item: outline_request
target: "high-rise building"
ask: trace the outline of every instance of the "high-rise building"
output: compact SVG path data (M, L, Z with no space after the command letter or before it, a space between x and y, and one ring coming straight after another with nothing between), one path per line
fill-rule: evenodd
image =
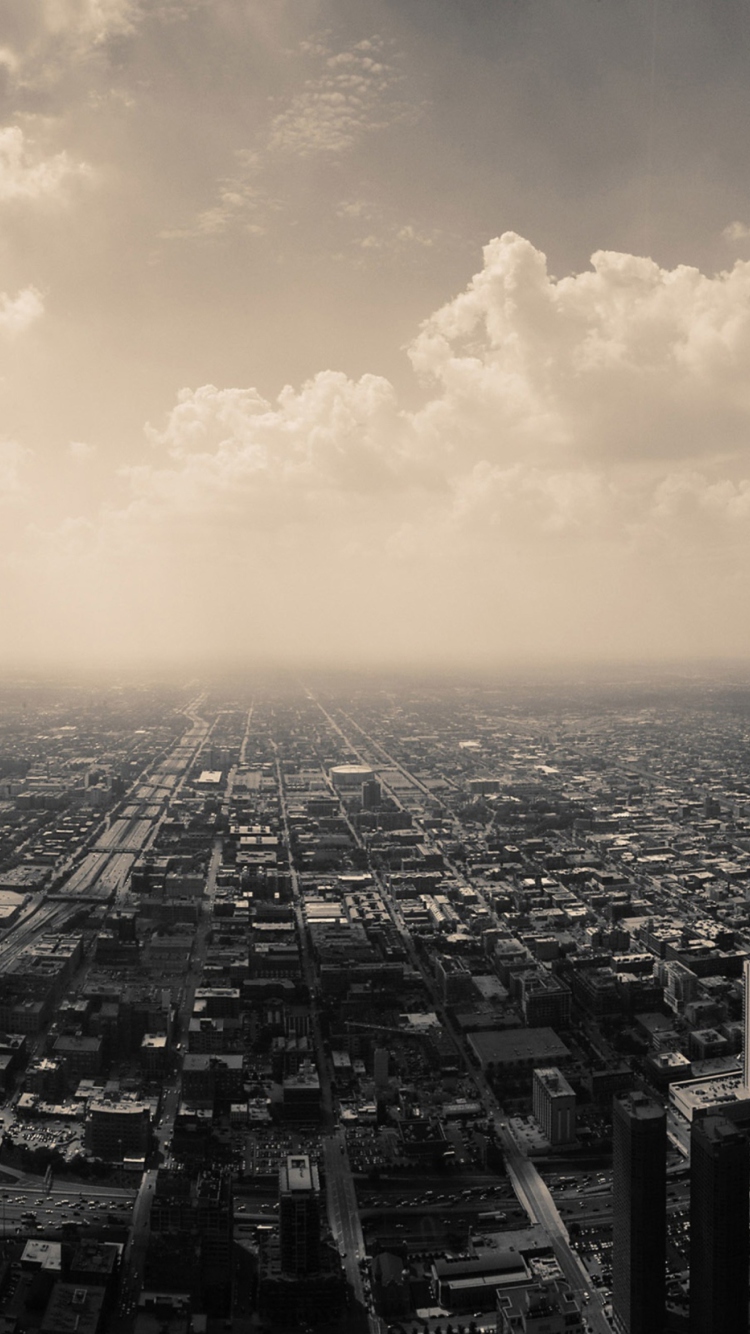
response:
M743 1085L750 1095L750 960L745 960L743 968Z
M559 1069L555 1067L535 1068L533 1075L533 1113L551 1145L566 1144L575 1140L576 1110L576 1099L575 1092Z
M146 1283L155 1291L188 1291L199 1308L216 1317L228 1315L231 1308L233 1226L233 1198L231 1174L226 1168L216 1168L196 1175L183 1171L159 1169L154 1191L150 1219L150 1238L146 1261Z
M279 1200L281 1268L284 1274L300 1276L316 1273L320 1267L321 1218L319 1176L317 1168L306 1154L286 1157L279 1171Z
M748 1334L750 1220L750 1145L747 1134L718 1113L694 1119L691 1129L690 1247L690 1334Z
M742 1082L750 1095L750 959L746 959L742 966L742 1035L743 1039L742 1048Z
M196 1190L197 1225L201 1252L201 1289L204 1306L208 1313L215 1316L226 1315L231 1308L231 1271L233 1228L233 1200L231 1174L224 1168L202 1173L198 1178Z
M374 1052L373 1065L374 1080L376 1089L381 1090L387 1087L388 1083L389 1065L389 1049L382 1047L376 1047Z
M619 1334L663 1334L666 1294L666 1112L660 1104L637 1091L613 1098L613 1284L612 1299L615 1327Z

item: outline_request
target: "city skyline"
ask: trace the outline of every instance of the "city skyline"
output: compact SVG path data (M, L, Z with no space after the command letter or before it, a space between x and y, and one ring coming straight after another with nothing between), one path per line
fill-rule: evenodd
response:
M750 216L741 125L747 112L748 15L738 3L715 8L653 0L510 4L317 0L312 3L205 3L201 0L36 0L6 16L0 60L1 481L4 664L38 666L186 660L470 665L528 661L748 657L750 637L736 610L747 592Z

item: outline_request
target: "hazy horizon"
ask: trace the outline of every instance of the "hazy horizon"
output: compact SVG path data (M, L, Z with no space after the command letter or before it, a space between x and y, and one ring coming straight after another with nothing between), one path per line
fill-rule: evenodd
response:
M662 0L411 0L30 0L6 8L0 50L0 473L2 672L132 668L179 671L179 663L312 670L325 666L488 671L600 664L750 663L750 623L742 613L750 591L750 194L742 127L750 107L750 13L736 0L717 6Z

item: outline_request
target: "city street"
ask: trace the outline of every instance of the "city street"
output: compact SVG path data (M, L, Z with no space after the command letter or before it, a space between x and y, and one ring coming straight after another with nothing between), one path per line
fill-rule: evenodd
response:
M364 1309L368 1307L360 1263L365 1255L365 1249L355 1191L345 1147L345 1135L341 1129L324 1139L323 1144L329 1223L343 1259L348 1284L356 1302ZM368 1317L370 1334L382 1334L382 1323L374 1312L370 1310Z

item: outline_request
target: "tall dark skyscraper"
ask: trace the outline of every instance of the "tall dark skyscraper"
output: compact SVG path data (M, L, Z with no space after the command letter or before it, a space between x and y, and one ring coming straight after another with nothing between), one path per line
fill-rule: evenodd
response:
M615 1327L619 1334L663 1334L666 1291L666 1116L663 1106L640 1093L634 1092L613 1099L613 1305Z
M742 1050L742 1082L750 1096L750 959L746 959L742 966L742 1033L743 1037Z
M321 1218L319 1177L317 1168L306 1155L288 1156L280 1168L279 1177L280 1228L281 1264L282 1270L286 1275L302 1276L316 1273L320 1267Z
M750 1145L746 1134L721 1115L710 1115L693 1121L691 1132L690 1257L690 1334L747 1334L748 1325L750 1219Z

